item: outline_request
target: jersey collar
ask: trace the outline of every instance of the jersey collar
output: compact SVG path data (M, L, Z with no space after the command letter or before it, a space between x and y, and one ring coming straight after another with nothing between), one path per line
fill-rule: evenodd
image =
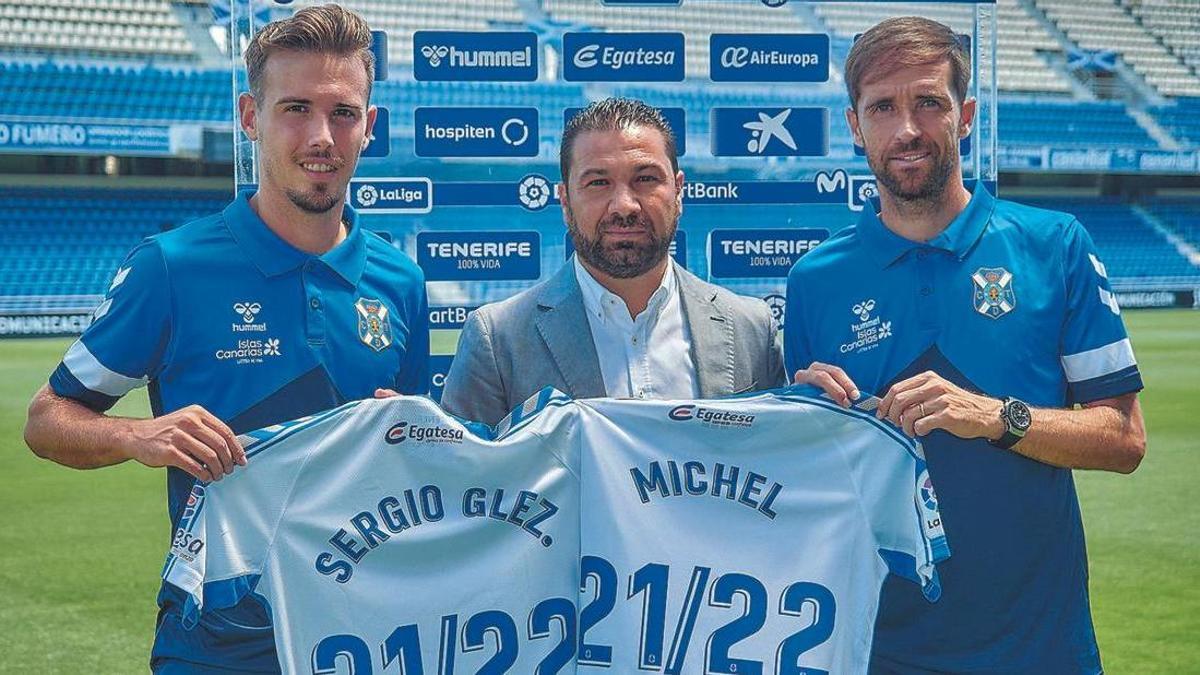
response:
M350 286L356 286L362 275L366 259L366 243L355 211L346 204L343 209L343 219L349 224L346 240L319 257L295 248L279 237L267 226L249 204L250 192L240 192L232 203L223 210L222 217L238 245L264 276L274 277L294 270L315 258L325 264Z
M878 202L872 199L864 209L858 227L859 234L863 241L866 253L879 267L887 267L912 250L924 246L941 249L950 253L960 260L968 254L985 230L995 206L995 199L980 181L968 181L965 186L972 196L966 208L952 220L946 228L934 238L924 244L903 238L886 227L878 216Z

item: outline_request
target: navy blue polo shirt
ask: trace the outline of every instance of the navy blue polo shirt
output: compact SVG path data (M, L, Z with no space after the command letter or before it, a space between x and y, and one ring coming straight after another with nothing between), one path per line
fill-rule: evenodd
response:
M248 194L241 194L222 212L145 240L121 264L91 326L69 349L50 379L52 391L103 412L134 387L148 385L153 415L161 416L192 404L200 404L239 433L321 411L351 400L371 397L378 386L405 393L427 392L429 343L427 304L423 273L411 259L378 236L364 232L353 209L345 208L348 236L338 246L319 256L300 251L275 235L249 206ZM242 634L216 622L186 634L172 628L169 616L156 637L154 654L215 665L276 669L271 631ZM168 468L168 504L174 528L194 480L184 471ZM260 626L265 613L260 606L243 624ZM159 601L169 614L175 600L164 592Z
M930 369L964 387L994 397L1012 396L1041 407L1065 407L1138 391L1143 385L1105 270L1088 233L1073 216L996 199L977 183L968 207L929 243L912 242L889 231L869 204L859 223L838 233L798 261L788 278L784 356L790 373L817 360L842 367L863 392L883 394L895 382ZM937 430L922 439L952 555L939 569L944 594L932 605L903 583L890 579L884 585L873 650L873 668L879 672L1097 673L1100 662L1089 611L1084 536L1071 472L992 447L981 439L963 440Z

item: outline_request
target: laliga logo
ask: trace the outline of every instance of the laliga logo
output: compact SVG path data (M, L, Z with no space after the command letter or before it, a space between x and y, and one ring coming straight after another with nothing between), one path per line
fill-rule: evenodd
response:
M592 44L582 47L575 55L573 61L575 66L579 68L589 68L594 67L597 63L597 59L596 55L600 48L599 44Z
M877 185L873 182L866 182L859 186L857 193L858 198L862 203L878 196L878 190Z
M540 175L532 174L523 178L518 185L518 199L523 206L530 210L538 210L544 208L548 202L551 190L548 180Z
M749 48L742 46L739 47L728 47L722 52L721 59L721 65L725 68L743 68L748 62Z
M854 305L851 311L857 315L861 321L867 321L870 316L870 312L875 308L876 304L874 299L870 299Z
M245 323L252 323L255 317L261 309L261 304L256 302L250 303L236 303L233 308L241 317Z
M395 445L400 443L407 439L407 432L408 422L399 422L391 427L385 434L385 443Z
M670 419L678 421L685 421L693 419L695 412L695 405L685 404L676 407L669 411L668 416Z
M356 191L356 198L363 207L368 207L372 206L378 201L379 195L375 187L371 185L363 185Z
M426 57L431 67L438 67L449 52L449 48L442 46L430 46L422 47L421 51L422 55Z

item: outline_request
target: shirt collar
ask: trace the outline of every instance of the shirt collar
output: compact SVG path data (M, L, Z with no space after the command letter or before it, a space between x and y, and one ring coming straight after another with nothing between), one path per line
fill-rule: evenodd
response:
M603 323L608 321L608 309L615 307L628 316L628 308L621 298L601 285L580 262L577 253L571 257L575 273L583 298L585 310L589 316L595 317ZM658 287L651 296L646 309L637 318L654 316L659 313L675 287L675 277L672 264L668 263L666 270Z
M223 219L238 245L264 276L273 277L292 271L313 259L319 260L332 270L350 286L356 286L362 275L366 260L366 241L359 225L357 213L347 204L343 209L343 219L348 225L346 239L321 256L315 256L294 247L274 233L251 207L249 201L251 193L242 191L222 212Z
M995 208L995 199L980 181L969 181L965 186L972 196L966 208L953 219L942 232L926 243L916 242L904 238L887 228L878 215L879 202L873 198L864 209L858 225L858 232L863 241L868 256L880 267L887 267L909 251L924 246L941 249L951 253L961 260L966 256L985 230Z

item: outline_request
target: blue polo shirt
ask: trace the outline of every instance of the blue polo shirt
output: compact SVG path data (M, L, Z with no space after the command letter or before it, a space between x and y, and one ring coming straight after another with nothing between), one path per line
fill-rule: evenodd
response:
M838 233L798 261L788 277L784 357L790 374L816 360L842 367L862 391L883 394L895 382L930 369L964 387L994 397L1014 396L1038 407L1066 407L1138 391L1143 385L1105 270L1088 233L1073 216L996 199L977 183L968 207L929 243L910 242L887 229L869 204L859 223ZM1084 535L1071 472L995 448L981 439L963 440L939 430L922 439L953 557L939 565L943 594L933 605L902 583L885 581L873 650L875 672L1098 673L1101 667L1089 610Z
M248 194L241 194L221 213L144 240L121 264L91 326L69 349L49 381L53 391L102 412L135 387L147 385L153 414L158 417L192 404L199 404L240 433L324 410L348 401L371 397L376 387L392 388L403 393L427 392L429 341L427 304L423 274L411 259L378 236L365 232L352 208L343 210L349 226L346 240L320 257L294 248L274 234L250 207ZM266 629L242 630L219 617L188 632L177 626L177 597L164 589L153 656L241 669L278 670L266 609L244 601L232 613L231 622ZM194 480L184 471L167 469L169 512L174 529Z

